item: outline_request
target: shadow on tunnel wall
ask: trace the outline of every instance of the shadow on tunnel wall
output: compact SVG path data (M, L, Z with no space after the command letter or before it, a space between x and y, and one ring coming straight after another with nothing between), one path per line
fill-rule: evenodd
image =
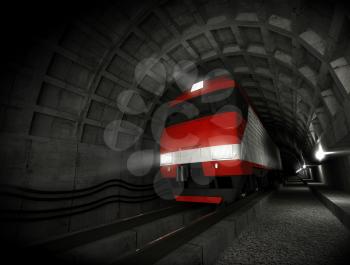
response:
M314 177L314 181L324 185L330 188L350 192L350 156L348 155L346 156L337 157L326 160L324 163L312 168L312 173Z

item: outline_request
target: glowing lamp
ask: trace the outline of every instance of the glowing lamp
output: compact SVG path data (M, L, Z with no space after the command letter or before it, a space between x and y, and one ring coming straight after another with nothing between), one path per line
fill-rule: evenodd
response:
M192 85L191 92L193 92L203 88L203 81L199 81L201 82L198 82Z
M325 157L326 153L323 149L321 145L318 146L320 147L316 150L315 155L315 156L317 160L322 161Z

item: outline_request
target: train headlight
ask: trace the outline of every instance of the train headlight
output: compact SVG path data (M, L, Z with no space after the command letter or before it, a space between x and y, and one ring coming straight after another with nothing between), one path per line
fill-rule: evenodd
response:
M168 165L173 163L173 154L171 153L167 153L165 154L161 154L160 157L160 165Z
M234 154L233 150L232 145L223 145L221 146L212 146L211 149L211 155L213 160L225 160L232 159L234 158Z

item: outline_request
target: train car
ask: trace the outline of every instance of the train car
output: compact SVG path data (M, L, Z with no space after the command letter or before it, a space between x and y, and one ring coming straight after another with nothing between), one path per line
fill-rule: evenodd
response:
M226 75L201 81L193 84L191 89L168 103L169 113L160 141L160 168L161 176L170 180L173 186L182 185L181 193L174 194L176 201L207 203L219 204L223 202L232 202L241 195L259 188L266 183L269 172L281 169L281 162L279 150L267 133L244 92L230 76Z

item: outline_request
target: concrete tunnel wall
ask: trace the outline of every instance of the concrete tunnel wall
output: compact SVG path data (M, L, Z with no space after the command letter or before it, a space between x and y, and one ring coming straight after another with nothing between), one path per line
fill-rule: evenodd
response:
M350 168L350 158L349 154L344 156L335 158L331 158L326 161L322 164L316 167L312 167L312 174L314 178L315 182L319 182L322 186L323 185L348 192L350 192L350 180L349 176Z
M138 150L152 150L157 154L156 133L152 132L151 123L157 132L163 120L153 114L158 107L182 92L174 72L184 77L200 76L218 68L228 69L246 90L265 126L281 148L285 147L300 156L301 153L311 161L317 140L328 149L350 146L350 21L348 9L339 1L219 1L146 1L121 5L104 2L99 6L88 8L66 19L57 20L54 27L23 41L20 49L13 49L1 73L1 183L39 190L75 190L89 187L111 179L120 179L139 185L152 184L157 170L147 170L136 175L127 168L129 155ZM111 203L85 213L51 220L31 222L5 222L2 226L7 235L20 241L32 241L106 223L158 207L163 202L155 200L147 203L133 204ZM49 208L54 204L16 198L3 199L5 206L13 210L35 210ZM349 159L341 158L330 163L337 170L338 186L349 191L349 177L339 166L349 167ZM77 201L54 202L55 207L70 206L116 193L129 194L126 190L112 188L92 197ZM195 66L188 71L182 68L184 60ZM330 170L325 173L330 180L334 171ZM156 164L156 154L152 161Z

